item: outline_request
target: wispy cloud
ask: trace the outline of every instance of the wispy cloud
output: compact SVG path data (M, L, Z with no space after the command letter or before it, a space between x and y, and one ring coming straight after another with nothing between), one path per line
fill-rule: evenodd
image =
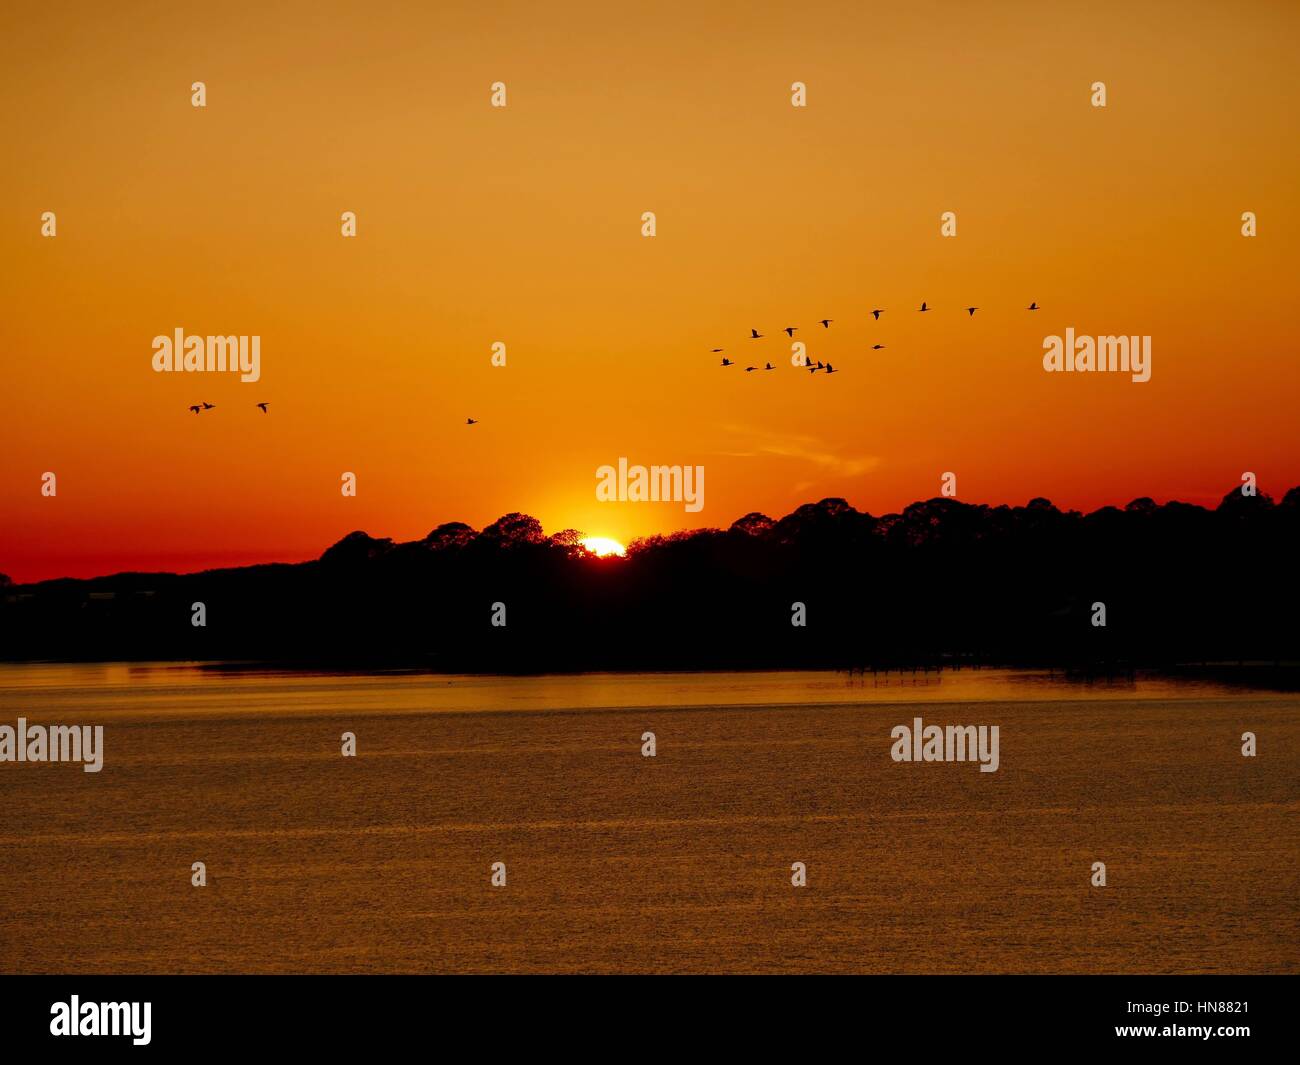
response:
M882 460L876 455L847 455L839 453L817 437L801 434L775 434L770 431L737 424L727 424L722 427L736 437L744 438L739 449L718 451L717 454L733 457L776 457L809 464L834 477L856 477L877 468Z

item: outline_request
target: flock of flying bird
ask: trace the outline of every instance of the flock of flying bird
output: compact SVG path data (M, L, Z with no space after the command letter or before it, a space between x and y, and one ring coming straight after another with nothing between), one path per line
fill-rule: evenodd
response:
M828 374L838 372L831 363L807 361L806 366L810 373L815 373L821 370ZM761 367L751 365L745 367L745 372L770 371L776 369L770 361ZM753 340L765 339L765 335L752 328L748 339ZM874 320L878 322L885 309L874 309L870 312ZM724 354L721 360L721 366L725 367L737 364ZM799 327L789 326L782 329L791 339ZM918 314L933 310L924 300L918 310ZM827 318L817 322L827 330L834 320ZM965 308L970 318L981 308L975 306ZM1040 309L1035 300L1026 309L1030 311L1036 311ZM886 345L879 343L872 345L872 350L882 350ZM724 352L724 348L713 348L710 353L719 354Z
M214 409L215 405L207 402L202 403L189 406L188 411L198 414L204 411ZM260 402L255 404L264 414L268 412L269 401L267 402Z
M806 366L810 373L821 371L830 374L838 372L831 363L818 361L809 361ZM215 408L214 404L204 402L189 406L188 410L196 414ZM773 371L776 367L769 361L761 368L753 365L744 367L746 373L758 371ZM765 339L765 335L751 328L749 340ZM878 322L885 309L874 309L870 312L874 320ZM790 326L782 329L791 339L799 327ZM919 313L928 312L933 309L924 300L918 309ZM724 367L736 365L732 360L723 355L720 365ZM820 319L818 323L828 330L834 319ZM255 404L263 413L267 413L268 402L260 402ZM981 308L975 306L965 308L970 318ZM1026 309L1030 311L1036 311L1040 309L1036 302L1032 302ZM465 425L470 426L477 424L477 419L467 417ZM872 350L881 350L886 346L879 343L872 345ZM711 352L717 354L724 352L724 348L712 348Z
M196 415L208 410L214 409L216 405L208 402L201 403L188 406L188 410ZM266 402L259 402L254 405L260 409L263 414L268 413L269 400ZM477 424L477 420L472 418L467 418L466 425L472 425Z

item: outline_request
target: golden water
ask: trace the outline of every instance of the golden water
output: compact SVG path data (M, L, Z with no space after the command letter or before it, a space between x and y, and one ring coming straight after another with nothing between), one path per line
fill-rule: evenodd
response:
M1156 680L1082 685L1043 675L988 671L862 678L826 673L598 675L530 678L273 674L159 665L0 666L0 723L104 724L104 771L90 775L74 764L0 764L0 969L7 972L788 972L1300 972L1300 698ZM919 716L928 724L999 724L1001 765L893 763L889 729ZM342 732L357 734L358 758L340 757ZM1241 757L1242 732L1257 733L1258 757ZM206 862L208 886L191 887L192 862ZM1090 887L1091 864L1106 863L1108 886ZM793 862L806 863L808 887L791 887ZM506 863L507 886L490 886L490 866ZM641 756L643 732L656 733L657 757Z

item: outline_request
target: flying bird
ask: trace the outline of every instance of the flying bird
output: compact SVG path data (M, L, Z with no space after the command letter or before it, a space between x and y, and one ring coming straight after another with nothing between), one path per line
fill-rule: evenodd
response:
M1039 308L1036 302L1031 302L1031 305L1027 309L1031 311L1035 311L1039 309Z
M763 338L763 334L761 334L755 329L751 329L751 339L758 339Z
M477 420L472 418L467 418L466 425L472 425L477 424Z
M758 369L754 366L748 366L745 368L745 372L753 372Z
M827 363L826 368L826 373L831 374L829 373L839 372L834 369L833 364Z
M199 414L201 411L200 405L191 405L188 409L195 414Z
M977 307L968 307L967 310L969 316L973 317L974 312L980 308Z
M925 301L923 301L920 308L919 307L919 312L926 312L930 309Z
M725 350L721 348L713 348L715 349L711 349L711 353L720 353Z
M207 402L203 402L202 405L203 409L206 410L213 409L215 405Z
M824 328L829 328L829 326L833 320L829 319L820 320L820 324L822 324Z
M765 364L764 370L770 371L776 368L769 362Z
M724 356L724 357L721 361L721 365L722 367L733 365L732 359L731 360Z
M871 311L871 312L875 320L878 320L883 311L882 309L875 309Z
M267 413L268 402L260 402L255 405L264 413Z
M872 350L880 350L886 346L882 344L874 344Z
M792 337L794 332L797 331L797 327L787 327L782 331L785 331L788 336Z

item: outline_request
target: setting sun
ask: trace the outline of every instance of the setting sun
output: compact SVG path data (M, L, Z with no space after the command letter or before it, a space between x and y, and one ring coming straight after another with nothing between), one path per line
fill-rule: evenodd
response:
M612 539L603 537L587 537L580 541L583 547L597 556L603 557L613 555L622 557L627 553L624 545Z

